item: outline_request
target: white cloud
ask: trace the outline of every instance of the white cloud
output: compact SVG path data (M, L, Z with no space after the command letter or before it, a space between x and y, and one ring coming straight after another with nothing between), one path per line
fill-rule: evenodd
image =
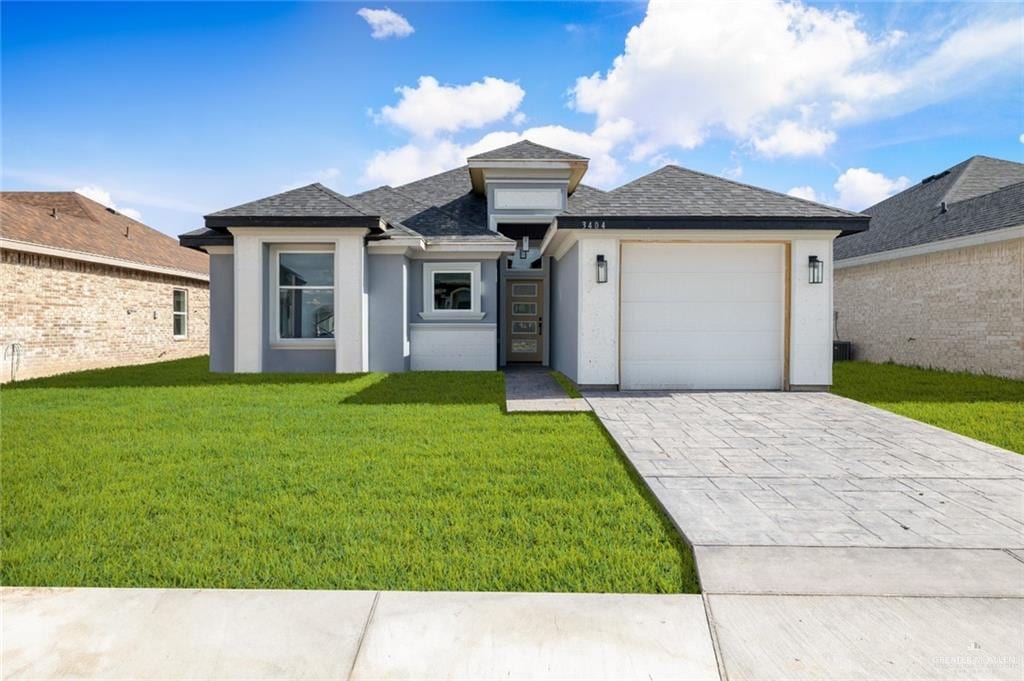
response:
M861 25L859 15L840 9L811 7L796 0L749 0L738 12L736 3L651 0L644 20L629 31L623 51L606 71L579 78L571 93L576 110L595 114L598 123L626 118L635 124L637 136L632 145L631 157L638 161L671 146L687 149L701 145L710 135L723 134L750 143L771 155L818 154L835 140L835 124L902 113L977 86L983 75L1022 69L1020 17L1008 9L973 11L957 31L935 34L920 30L916 36L897 30L873 38Z
M895 179L891 179L880 173L862 167L848 169L838 177L833 186L838 192L838 197L835 203L840 207L852 210L862 210L910 186L910 180L904 176Z
M820 156L837 139L834 131L810 127L804 127L794 121L787 120L780 123L772 134L766 138L757 137L753 139L754 146L759 152L768 157L789 156Z
M1019 139L1020 143L1024 144L1024 133L1022 133L1019 137Z
M525 95L525 91L516 83L490 77L465 85L441 85L435 77L422 76L416 87L402 86L396 89L400 96L399 102L393 106L384 106L377 117L420 137L432 137L439 133L454 133L461 130L478 128L499 121L516 112Z
M402 38L412 34L415 30L405 17L390 9L372 9L363 7L356 12L371 26L371 36L375 39L382 39L390 37Z
M460 166L470 156L527 139L543 145L583 155L590 159L586 182L602 186L609 186L622 178L623 170L613 153L614 149L631 134L631 126L625 122L615 122L601 126L591 134L555 125L529 128L521 132L509 131L492 132L467 145L461 145L449 139L416 140L397 148L377 152L366 166L361 182L367 186L383 184L398 185Z
M74 191L77 193L118 212L134 220L141 221L142 215L138 210L131 208L117 205L108 191L97 185L87 185L78 187Z
M810 185L804 185L791 188L786 193L790 196L807 200L819 202L821 199L817 195L816 191Z

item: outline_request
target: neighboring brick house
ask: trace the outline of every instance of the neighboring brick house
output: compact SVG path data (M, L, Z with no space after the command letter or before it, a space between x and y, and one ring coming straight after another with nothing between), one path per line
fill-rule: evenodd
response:
M836 337L853 342L855 359L975 372L1013 378L1024 378L1024 164L977 155L863 211L872 217L869 230L834 242Z
M208 350L209 308L208 255L180 247L176 240L73 192L4 192L0 194L0 279L3 283L0 304L0 345L3 353L0 381L18 380L78 370L144 363L205 354Z

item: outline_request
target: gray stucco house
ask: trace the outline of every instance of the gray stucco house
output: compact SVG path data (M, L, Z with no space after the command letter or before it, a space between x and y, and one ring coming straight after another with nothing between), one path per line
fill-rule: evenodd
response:
M205 227L181 236L181 244L211 254L211 370L225 372L339 372L429 370L491 370L509 363L536 363L558 369L580 384L643 388L711 388L816 389L831 384L832 298L832 240L867 229L868 217L669 165L607 193L583 184L588 159L525 141L468 158L468 165L397 187L385 186L347 197L316 183L207 215Z

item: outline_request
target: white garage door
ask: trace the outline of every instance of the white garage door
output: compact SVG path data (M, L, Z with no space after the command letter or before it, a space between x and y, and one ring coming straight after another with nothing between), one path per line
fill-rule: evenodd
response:
M784 271L784 247L776 244L624 244L622 249L621 330L621 388L626 389L781 389L783 377Z

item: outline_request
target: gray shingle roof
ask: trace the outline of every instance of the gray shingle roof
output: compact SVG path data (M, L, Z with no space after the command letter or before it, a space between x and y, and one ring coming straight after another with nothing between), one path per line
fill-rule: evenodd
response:
M566 215L682 217L759 217L830 218L857 217L857 214L768 190L672 165L668 165L620 187L580 202L566 211Z
M403 227L431 240L447 237L485 237L492 240L504 238L488 229L485 209L483 222L460 220L457 216L438 206L419 199L402 190L387 186L383 186L352 196L352 200L362 206L369 207L378 211L392 224L398 223Z
M867 232L847 237L835 242L835 256L838 260L959 237L1024 224L1024 164L981 156L974 156L903 191L865 210L871 217L870 228ZM946 202L946 212L942 211L942 203Z
M374 215L358 208L344 196L318 183L315 183L215 212L207 216L215 218L231 217L365 217Z
M537 144L528 140L524 140L514 144L488 151L469 157L469 161L484 160L488 161L495 160L548 160L585 161L590 160L585 157Z

